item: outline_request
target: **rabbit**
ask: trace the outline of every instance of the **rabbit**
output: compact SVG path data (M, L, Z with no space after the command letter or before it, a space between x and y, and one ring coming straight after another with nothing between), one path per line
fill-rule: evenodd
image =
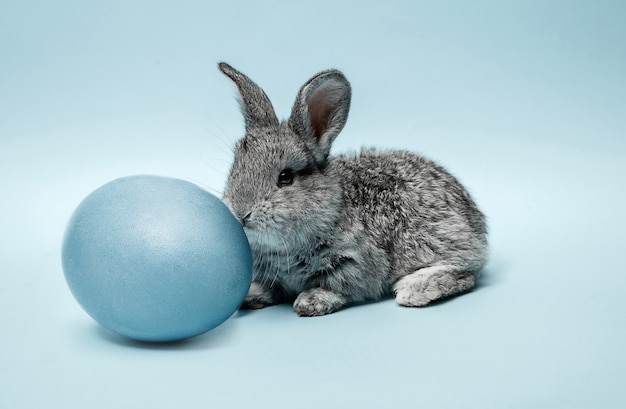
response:
M300 316L321 316L335 312L347 306L393 295L400 306L419 307L472 290L487 258L487 231L485 218L463 186L442 167L419 155L401 150L380 150L362 148L359 152L330 156L331 145L346 123L351 101L351 85L339 70L322 71L306 82L300 89L288 120L279 121L265 92L245 75L223 62L218 67L238 87L240 107L245 121L245 136L235 145L234 158L223 194L223 200L243 226L253 254L253 280L241 309L257 309L281 303L293 302L293 310Z

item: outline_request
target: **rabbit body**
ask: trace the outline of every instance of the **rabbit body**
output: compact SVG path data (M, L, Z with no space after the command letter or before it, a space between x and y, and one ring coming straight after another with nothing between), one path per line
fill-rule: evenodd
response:
M448 172L430 160L406 151L380 151L365 148L361 152L330 157L330 146L346 122L350 102L350 86L343 74L335 70L320 72L301 88L288 121L279 122L265 93L247 77L222 62L219 68L234 81L240 90L241 106L246 122L246 135L236 146L234 160L224 194L224 201L243 225L252 249L254 263L253 282L242 308L257 308L292 301L295 310L300 316L317 316L334 312L347 305L393 294L401 306L420 306L470 290L486 260L487 250L485 218L462 185Z

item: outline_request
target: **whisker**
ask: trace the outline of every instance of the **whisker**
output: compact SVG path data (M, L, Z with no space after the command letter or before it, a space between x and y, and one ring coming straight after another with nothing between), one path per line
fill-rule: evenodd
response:
M199 128L205 133L209 135L214 140L218 142L214 144L215 148L224 153L230 155L234 154L234 148L235 142L229 134L219 125L218 121L211 121L210 126L206 125L199 125Z
M223 192L212 187L194 178L188 178L188 180L195 184L212 193L219 197L223 196Z
M269 282L271 273L274 269L273 258L271 253L269 258L264 260L263 279L263 284L265 285ZM264 235L262 241L263 241L266 246L268 241L266 235Z
M218 135L214 133L214 136L216 136L218 140L222 143L223 147L225 147L228 149L229 153L234 154L234 145L235 143L231 138L229 134L225 132L223 128L217 122L213 124L221 133L221 137Z
M286 243L286 242L282 236L280 236L280 238L282 242L285 249L286 255L287 268L286 268L288 276L290 273L290 266L291 262L290 260L289 249Z
M273 287L280 272L280 264L278 263L280 256L279 250L275 248L275 257L272 257L272 268L275 272L275 273L270 284L270 287Z
M212 162L220 162L226 164L230 167L231 160L223 158L218 158L214 157L212 158L199 158L199 161L213 172L222 176L228 176L228 171L223 168L218 167L214 166Z
M286 253L286 257L285 259L287 264L286 267L287 275L289 275L290 271L290 265L289 250L283 237L279 236L280 239L284 247ZM276 269L276 273L270 285L271 288L273 286L278 276L279 270L280 269ZM278 248L276 251L277 255L277 260L280 256L280 252L279 254Z

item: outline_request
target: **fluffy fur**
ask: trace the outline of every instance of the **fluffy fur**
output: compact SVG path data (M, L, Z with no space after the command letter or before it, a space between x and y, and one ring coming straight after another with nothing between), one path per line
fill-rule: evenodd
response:
M345 124L348 116L351 94L350 84L341 72L332 69L313 76L300 90L288 121L279 122L267 95L246 76L224 63L219 63L220 70L234 81L240 92L240 103L246 126L246 135L236 146L234 159L223 199L242 224L252 248L254 263L253 282L242 308L261 308L278 303L293 302L295 312L302 316L317 316L332 313L347 305L393 294L401 306L420 306L470 290L486 260L487 248L485 219L468 193L452 175L432 161L405 151L362 150L358 153L329 157L332 143Z

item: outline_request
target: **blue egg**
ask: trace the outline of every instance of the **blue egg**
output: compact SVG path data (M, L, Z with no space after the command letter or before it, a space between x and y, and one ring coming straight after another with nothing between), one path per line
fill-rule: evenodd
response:
M164 342L179 340L199 335L219 325L231 316L242 302L250 286L252 273L252 257L249 245L242 227L223 202L213 195L193 184L182 180L155 176L132 176L115 180L97 189L83 200L73 214L66 229L62 249L62 262L66 280L75 298L87 313L103 326L121 335L141 341Z

